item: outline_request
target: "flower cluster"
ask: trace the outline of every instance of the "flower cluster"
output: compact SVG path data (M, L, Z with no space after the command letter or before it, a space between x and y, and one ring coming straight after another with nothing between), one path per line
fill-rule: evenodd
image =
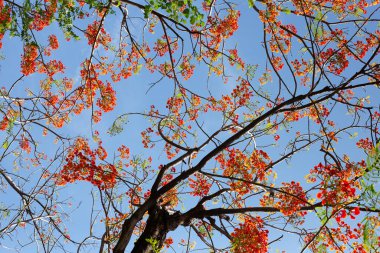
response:
M99 110L95 111L93 116L95 122L99 122L102 112L108 112L112 110L116 105L116 94L113 88L109 82L104 83L99 77L99 73L97 71L100 66L92 64L87 60L82 64L82 68L80 72L81 77L84 81L84 85L78 88L78 93L81 99L87 107L93 106L94 98L98 90L101 96L96 100L96 104L99 108Z
M159 39L155 42L155 47L154 45L153 50L161 57L163 56L168 52L170 47L170 54L173 54L178 48L178 44L177 40L176 40L172 42L172 38L168 37L163 36L163 37Z
M346 50L341 49L338 51L335 50L335 52L332 48L328 48L327 50L320 53L320 59L321 65L327 64L328 69L333 73L337 75L341 74L348 66L349 65L349 61L347 59L347 54Z
M130 149L124 145L123 145L119 147L118 150L120 154L120 158L123 159L129 159L130 155Z
M295 10L295 14L302 14L309 15L313 13L314 6L319 6L314 4L316 3L314 1L306 0L308 1L302 0L293 0L291 1L294 6ZM324 0L318 0L319 3L323 1Z
M50 35L48 38L49 46L44 49L44 53L46 56L50 56L51 55L51 51L54 50L58 49L59 47L59 43L57 38L56 35Z
M290 52L291 46L292 45L291 40L293 36L293 34L297 34L297 31L295 26L291 25L284 25L279 21L278 21L272 25L267 27L266 32L270 35L269 44L270 50L274 53L288 54Z
M170 238L165 239L164 244L166 248L168 248L173 244L173 240L172 237L168 237Z
M36 60L38 56L38 46L34 44L28 44L24 46L24 53L21 58L21 72L26 76L31 74L35 72L36 70L36 65L37 61Z
M296 58L293 62L292 60L291 63L294 69L294 74L298 76L304 76L312 70L312 65L309 63L303 58L302 57L301 62L297 59Z
M295 182L293 181L290 183L282 183L284 187L281 187L281 192L279 192L276 196L279 200L276 204L275 202L275 207L279 208L281 212L285 215L289 216L297 212L304 206L308 203L307 200L306 194L302 187L301 187L299 182ZM302 211L301 215L305 214Z
M277 71L281 70L283 68L284 64L281 57L279 56L275 56L277 57L273 57L271 58L271 62L272 64L274 69Z
M273 23L277 21L277 18L279 14L278 8L276 4L276 3L269 1L265 1L266 3L266 8L265 10L261 10L259 13L260 20L264 23L268 22L269 23Z
M348 217L347 212L345 209L341 209L335 216L335 220L339 223L338 224L343 222L341 221L347 217ZM356 216L360 214L360 208L358 207L354 207L349 213L349 215L351 219L355 219L355 215Z
M362 175L364 172L365 164L363 161L355 164L347 162L344 169L340 165L330 164L324 165L320 163L310 170L311 173L308 177L311 182L316 181L316 176L320 177L322 181L321 184L321 188L317 195L317 198L321 199L323 205L327 204L332 205L336 205L345 203L349 202L353 200L357 197L356 190L359 186L359 182L355 178Z
M195 65L191 64L190 62L191 56L183 56L182 59L182 63L180 65L180 72L184 79L185 80L189 80L187 79L191 78L194 73Z
M253 91L251 89L248 82L245 80L241 80L241 83L236 86L232 91L231 94L232 99L233 97L234 105L234 109L236 108L245 106L250 100L253 95Z
M222 40L231 37L239 27L238 22L240 16L240 12L235 10L229 10L228 15L223 19L222 19L218 17L209 17L208 23L210 24L209 35L212 39L209 41L208 46L213 48L218 49ZM212 56L211 52L210 51L211 55L208 56Z
M4 116L2 120L0 122L0 130L4 131L5 130L8 128L9 122L8 118L5 116Z
M204 175L200 173L195 173L196 179L189 178L189 187L193 189L194 189L190 194L194 196L198 196L202 197L207 195L212 185L209 181Z
M142 143L145 149L146 148L153 148L155 146L153 142L152 144L151 138L151 134L154 132L152 128L151 129L150 127L145 130L141 132L142 142Z
M87 29L86 30L85 36L88 40L88 44L94 46L92 47L97 48L100 43L106 50L108 47L108 45L111 41L111 37L109 36L104 28L99 21L94 21L92 24L88 25Z
M24 136L23 136L21 140L19 142L20 148L29 154L31 152L31 148L29 140Z
M227 16L223 20L219 20L217 21L212 19L211 18L210 23L215 25L210 29L211 33L217 36L220 36L224 38L228 38L232 36L238 28L239 27L238 22L238 20L240 16L240 12L235 10L230 10Z
M266 180L265 179L267 172L268 165L270 161L268 154L261 150L256 150L249 156L245 154L241 151L237 149L227 149L228 157L223 153L217 156L216 159L220 164L224 176L237 178L242 179L246 181L252 181L254 176L260 181ZM253 185L243 181L231 179L231 188L238 193L243 195L248 193L253 187Z
M239 224L239 227L234 229L234 232L230 235L233 237L232 244L232 253L264 253L268 251L268 230L264 230L263 220L259 217L251 218L253 217L246 217L243 224Z
M11 9L8 5L4 6L4 4L3 0L1 0L0 3L0 50L2 47L2 40L6 31L5 27L9 26L8 25L11 21L12 20L11 15Z
M141 204L141 196L142 188L139 186L137 186L137 187L129 189L126 193L126 196L128 196L130 200L127 202L130 203L132 205L137 205Z
M97 99L96 105L100 108L105 112L108 112L113 110L113 109L116 105L116 93L112 87L110 83L107 82L107 84L102 86L101 85L99 89L100 91L100 98Z
M42 30L50 24L56 11L57 11L57 5L58 1L56 0L45 0L45 3L51 2L50 3L49 5L45 5L45 10L41 10L37 12L34 13L32 22L30 23L29 28L37 31L41 31Z
M238 64L239 67L243 69L244 69L245 65L244 61L238 56L238 52L237 49L232 49L227 51L230 53L229 58L229 62L231 66L236 65L234 64Z
M104 164L96 165L97 159L104 160L107 156L105 149L101 146L101 142L97 143L99 144L98 148L93 151L86 140L82 138L78 138L69 150L66 158L66 162L61 171L54 176L58 185L64 185L67 183L72 183L79 180L87 181L102 189L112 188L116 183L117 172L115 166L108 164Z
M173 96L175 97L170 97L167 101L166 109L167 107L173 114L178 115L180 111L180 110L184 104L184 98L183 100L182 96Z
M366 222L368 226L365 228L362 223L357 223L355 227L352 226L353 221L349 222L351 225L342 220L348 217L347 211L343 209L338 212L335 218L339 226L337 227L332 227L327 230L326 227L322 228L318 233L312 233L308 234L305 238L305 242L308 243L310 242L308 248L314 252L318 252L317 248L318 249L324 248L328 248L332 251L338 252L342 252L348 249L349 244L351 249L353 249L352 253L369 253L366 249L370 243L374 246L379 243L371 242L371 239L375 237L375 231L380 224L379 220L374 217L368 217ZM357 215L361 214L360 211L357 207L349 211L350 219L355 219ZM362 244L359 239L362 238L364 233L366 233L367 246ZM371 221L374 221L377 225L372 226Z
M61 61L56 60L52 60L45 64L40 64L38 68L38 72L41 73L46 73L49 77L53 77L55 74L60 73L64 73L65 67Z
M362 149L366 151L367 152L369 152L373 150L374 146L372 141L370 141L368 137L365 139L361 139L356 143L357 147Z

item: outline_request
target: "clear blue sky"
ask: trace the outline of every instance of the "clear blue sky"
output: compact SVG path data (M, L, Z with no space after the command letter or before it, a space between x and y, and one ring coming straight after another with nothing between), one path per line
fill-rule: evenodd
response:
M167 162L166 156L159 143L158 149L148 150L142 148L140 132L150 124L147 120L139 116L130 116L123 132L115 136L108 135L107 131L119 114L130 112L143 112L148 110L153 103L159 109L164 111L167 99L172 93L173 81L164 79L147 92L152 82L158 80L158 75L149 73L146 69L139 74L113 85L117 93L117 106L114 111L104 115L101 123L94 125L92 129L100 131L104 146L108 149L110 163L116 148L123 144L130 147L132 155L153 158L152 168L156 168L161 164ZM99 196L96 189L86 182L78 182L59 189L59 199L72 203L72 207L60 206L70 215L63 221L70 235L74 240L80 240L89 233L90 213L92 206L91 190L95 192L95 202L93 216L100 214ZM262 24L255 13L245 3L241 8L240 28L236 33L226 44L226 48L238 47L239 53L246 62L252 64L258 64L257 77L265 72L266 56L261 42L263 39ZM57 27L53 26L35 34L39 40L45 43L49 34L57 34L60 42L60 49L53 54L66 65L65 76L73 77L78 86L79 76L80 64L84 58L89 57L91 50L85 39L77 41L64 42L61 32L57 32ZM282 182L299 181L307 188L304 177L312 167L322 160L321 153L316 154L320 147L316 146L294 156L291 160L279 164L275 169L279 178L273 182L277 187ZM206 94L209 88L215 97L231 91L236 85L235 79L240 73L235 67L231 67L226 62L226 73L231 76L228 83L224 84L222 80L214 76L208 79L206 66L196 67L195 75L184 84L195 91ZM0 85L8 89L13 82L20 77L20 57L22 53L22 45L18 38L10 38L6 35L1 53L4 59L0 61ZM282 154L289 139L296 131L303 131L307 126L305 120L293 125L289 132L280 128L277 133L281 136L280 141L274 145L273 136L264 137L257 140L257 146L266 146L265 151L274 158ZM91 118L88 110L79 116L73 116L71 122L61 129L56 129L62 136L85 136L91 140ZM282 240L270 246L269 252L299 252L301 245L296 237L290 234L285 234ZM336 148L337 152L348 153L353 160L365 159L365 155L354 148L358 138L351 139L342 134ZM39 88L40 74L34 74L22 80L15 88L13 96L26 97L26 88L36 92ZM54 139L51 134L46 137L42 137L40 128L34 127L31 131L36 138L40 149L46 151L48 155L52 155L60 144L54 144ZM113 37L118 37L120 16L109 16L106 21L106 27ZM0 203L14 203L14 208L19 206L19 197L10 190L3 190L0 194ZM215 114L203 118L206 129L210 132L220 125L220 115ZM176 239L173 245L174 250L168 249L167 252L185 252L185 248L178 245L178 238L182 238L186 231L182 228L168 235ZM11 248L18 243L5 237L0 242L0 252L14 252L5 248ZM347 114L343 109L336 112L337 125L343 124L353 116ZM188 210L195 201L194 196L188 199L182 195L184 202L178 206L179 211ZM34 170L38 173L39 167L32 167L28 170L21 168L13 173L21 176L32 175ZM0 163L3 168L14 168L14 157L9 156ZM92 231L96 236L101 237L103 230L103 224L99 222L101 214ZM141 40L142 23L136 21L132 32L136 34L136 39ZM27 224L26 229L18 228L16 237L22 239L30 229ZM307 216L310 220L310 227L316 227L320 224L312 214ZM270 240L276 239L281 233L270 228L269 236ZM24 248L22 252L35 252L35 243ZM196 241L200 250L203 246L193 233L190 241ZM378 105L379 94L374 93L373 105ZM284 16L283 23L300 22L299 20L291 20ZM215 241L225 240L215 231ZM59 169L59 163L54 163L51 167L52 171ZM271 91L270 85L276 85L276 77L274 82L267 84L266 88ZM213 161L208 164L207 169L217 165ZM0 140L5 139L5 133L0 131ZM69 251L76 251L74 246L66 246ZM32 187L34 181L29 181L26 187ZM82 252L95 252L89 247ZM26 167L30 161L26 161L22 163ZM85 28L85 24L78 23L80 27ZM128 191L120 187L119 192ZM358 131L358 135L367 134ZM199 252L209 252L204 249ZM99 53L106 53L100 49ZM205 137L200 134L201 140ZM220 242L227 245L227 242ZM0 229L2 223L0 219Z

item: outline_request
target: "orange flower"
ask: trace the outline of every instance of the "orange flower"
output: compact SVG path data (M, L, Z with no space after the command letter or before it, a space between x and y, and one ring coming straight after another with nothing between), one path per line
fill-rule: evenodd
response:
M235 228L233 233L230 235L233 237L232 246L232 253L264 253L268 251L268 230L263 230L263 220L259 217L252 218L247 216L243 224L239 224L239 228Z
M54 35L50 35L48 39L49 41L49 45L53 50L58 49L59 45L59 43L57 37Z
M25 137L22 137L21 141L19 143L21 149L25 151L29 154L31 152L31 148L30 143Z
M8 121L7 117L4 116L2 120L0 122L0 130L4 130L3 131L7 129L9 124L9 119Z
M29 44L24 47L24 54L22 55L21 66L21 72L26 76L35 72L36 70L36 60L38 56L38 46L33 44Z

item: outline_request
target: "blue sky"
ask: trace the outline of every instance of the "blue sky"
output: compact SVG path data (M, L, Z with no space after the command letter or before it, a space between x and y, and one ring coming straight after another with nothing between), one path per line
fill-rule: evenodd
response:
M84 136L92 140L91 129L100 131L104 146L109 150L109 162L112 162L113 154L120 145L124 144L130 148L133 155L145 158L152 156L153 160L151 167L156 168L167 161L161 144L157 144L157 149L147 150L142 147L140 132L149 126L149 122L141 116L130 116L123 132L115 136L108 135L107 131L117 117L125 112L143 112L149 110L151 104L155 104L158 109L164 110L167 98L172 94L173 80L164 79L149 90L150 84L159 79L157 74L150 74L147 70L143 70L137 75L113 85L117 93L118 104L114 111L104 115L101 123L91 126L91 116L88 110L79 116L72 117L72 121L61 129L56 129L64 136ZM59 198L64 199L71 203L71 207L64 205L57 207L69 213L64 222L72 239L80 240L89 233L90 218L89 214L92 208L92 198L91 191L94 191L95 203L93 217L100 211L99 196L96 189L86 182L78 182L59 189ZM258 64L256 83L258 85L257 78L265 72L266 58L261 41L263 40L262 25L255 13L244 4L241 8L240 28L236 33L226 44L226 48L232 48L237 47L241 56L250 64ZM86 40L64 42L61 32L57 32L57 26L52 26L41 32L36 33L38 39L46 44L48 34L57 34L61 43L60 49L53 54L66 65L66 75L73 78L79 85L79 77L80 63L92 52ZM275 168L278 176L274 186L279 186L281 182L298 181L307 186L304 179L309 170L321 160L321 154L316 155L320 146L316 146L294 155L293 159L282 163ZM224 84L221 78L212 76L208 79L206 66L196 66L195 75L184 84L195 91L206 95L208 87L216 97L229 92L236 86L235 78L241 73L235 68L226 63L226 72L230 77L228 83ZM18 38L10 38L6 36L1 54L5 57L0 63L0 86L9 87L20 75L20 56L22 52L22 45ZM273 136L264 137L256 140L258 147L269 146L264 149L274 158L279 156L284 150L288 140L296 131L303 130L308 126L305 118L291 127L288 134L286 129L281 129L277 132L281 137L280 141L274 145ZM350 154L352 160L364 159L365 155L354 148L357 138L350 139L347 135L343 135L336 145L336 150ZM299 252L301 246L296 237L286 233L284 239L270 247L269 252L277 252L283 250L287 252ZM33 74L20 82L15 89L13 95L22 97L26 96L26 89L35 90L39 89L40 74ZM45 150L48 155L52 155L60 144L54 144L54 136L41 137L41 128L34 127L31 131L35 136L41 150ZM205 129L211 132L220 126L220 114L215 113L201 119L205 125ZM108 16L106 22L106 26L113 37L118 36L120 16ZM177 240L172 246L178 252L185 252L184 247L178 246L178 239L186 233L181 227L179 230L168 234ZM353 117L341 109L336 112L337 125L343 124ZM12 203L18 196L10 191L4 191L0 196L0 202ZM18 243L14 240L5 239L0 243L0 247L6 252L14 252L4 247L12 247ZM22 176L34 174L32 170L38 171L44 168L32 167L25 172L22 168L14 173ZM142 24L137 21L131 32L136 34L136 40L141 40L142 36L140 32ZM103 224L96 221L92 232L99 237L103 232ZM10 156L1 162L2 167L14 167L14 158ZM30 231L27 225L26 229L18 228L16 238L21 238ZM183 205L186 210L195 202L196 198L185 199ZM310 214L310 226L315 227L319 225L316 217ZM281 233L270 228L270 239L276 239ZM36 244L31 244L25 248L23 252L31 252L35 250ZM301 22L284 15L283 23L292 22ZM276 90L270 86L276 84L276 77L273 82L264 86L270 91ZM374 93L373 104L378 106L379 93ZM196 242L197 247L202 248L200 241L192 234L191 240ZM60 168L59 163L55 163L49 168L53 171ZM215 232L215 241L226 240ZM218 165L212 160L206 167L211 168ZM101 49L97 49L96 53L109 54ZM67 245L67 250L75 251L75 247ZM0 139L5 139L5 133L0 131ZM82 252L93 252L90 246ZM148 40L153 41L154 36L160 36L159 32ZM119 193L125 192L127 189L120 188ZM80 27L85 28L86 24L79 23ZM358 135L367 134L358 130ZM175 252L171 248L166 252ZM200 133L200 140L205 138ZM13 206L18 205L17 199ZM181 203L178 207L182 212ZM291 78L287 73L285 78ZM300 53L295 50L294 55ZM225 241L220 244L229 244Z

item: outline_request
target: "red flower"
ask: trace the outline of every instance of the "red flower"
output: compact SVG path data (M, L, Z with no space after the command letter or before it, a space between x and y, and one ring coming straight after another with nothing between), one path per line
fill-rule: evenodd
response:
M355 215L359 215L360 213L360 211L359 207L354 207L356 208L352 209L353 214Z
M26 76L35 72L36 70L36 60L38 56L38 46L33 44L29 44L24 47L24 54L22 55L21 66L21 72Z
M9 124L9 121L8 120L4 115L3 120L0 121L0 130L4 130L2 131L6 130Z
M21 149L25 151L29 154L31 151L31 149L29 141L24 137L22 137L21 141L19 143Z
M252 218L247 216L243 224L239 224L239 228L235 228L234 232L230 235L233 237L232 245L233 244L232 248L232 252L237 253L264 253L268 251L268 230L263 230L263 221L260 217Z
M189 184L190 188L194 189L194 191L190 193L190 194L194 196L198 196L202 197L207 195L212 185L210 182L208 182L207 178L202 175L203 174L198 173L194 176L196 176L196 180L189 178Z
M54 35L50 35L48 39L49 41L49 45L53 50L58 49L59 45L59 43L57 37Z

